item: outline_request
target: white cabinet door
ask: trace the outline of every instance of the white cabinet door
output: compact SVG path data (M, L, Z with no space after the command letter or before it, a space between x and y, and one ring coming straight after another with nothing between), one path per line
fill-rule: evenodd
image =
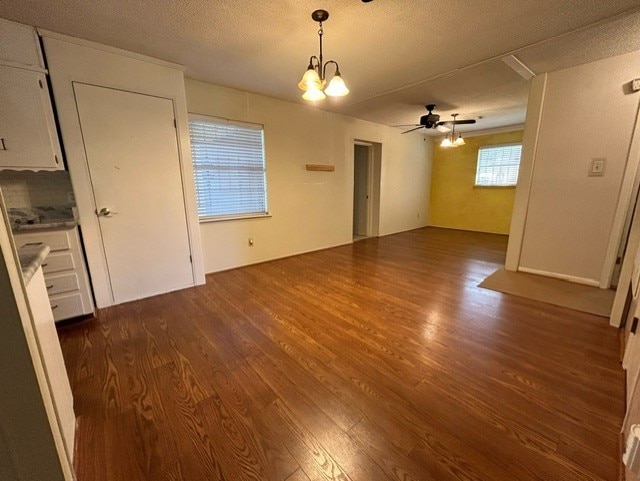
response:
M62 160L52 108L44 74L14 67L0 66L0 168L40 170L52 170L63 169Z
M100 230L113 299L117 303L143 298L194 285L178 148L178 141L174 123L173 100L141 94L90 85L75 83L74 90L97 213L104 209L105 215L99 215Z
M28 68L38 70L44 70L44 64L40 49L39 40L35 28L6 20L0 18L0 63L21 64Z

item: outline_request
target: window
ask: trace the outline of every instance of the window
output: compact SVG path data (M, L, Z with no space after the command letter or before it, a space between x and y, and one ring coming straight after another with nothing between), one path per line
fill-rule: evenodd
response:
M189 126L198 210L198 214L201 220L213 220L234 217L244 217L268 215L267 202L263 131L262 125L249 124L202 116L190 115Z
M521 144L504 145L483 147L479 149L477 164L475 186L515 186L517 182L522 146Z

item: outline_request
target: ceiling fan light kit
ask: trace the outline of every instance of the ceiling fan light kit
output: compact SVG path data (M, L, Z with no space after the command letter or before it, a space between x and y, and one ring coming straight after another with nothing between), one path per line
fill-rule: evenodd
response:
M319 40L319 55L310 57L309 63L307 69L298 85L299 88L304 91L303 99L313 101L323 100L328 96L338 97L347 95L349 90L341 76L338 63L332 60L323 63L323 30L322 23L329 18L329 13L325 10L315 10L311 16L313 20L319 23L319 28L318 32ZM335 65L335 72L327 86L326 77L327 66L331 64Z
M455 125L461 123L470 123L467 121L457 121L456 118L459 114L457 112L456 114L452 114L453 120L451 123L453 124L453 129L450 135L448 133L445 137L441 142L440 147L446 147L444 148L461 146L466 144L460 132L458 135L456 138ZM474 121L471 123L475 123L475 119Z

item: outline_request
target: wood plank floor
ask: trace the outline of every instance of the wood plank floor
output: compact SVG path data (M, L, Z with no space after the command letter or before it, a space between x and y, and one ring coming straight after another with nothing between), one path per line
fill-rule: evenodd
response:
M480 288L476 285L504 262L506 237L428 228L207 276L207 285L102 310L97 319L63 327L60 336L74 394L78 424L76 464L79 481L343 480L364 481L616 480L618 475L618 442L624 407L624 374L618 362L618 336L606 319Z

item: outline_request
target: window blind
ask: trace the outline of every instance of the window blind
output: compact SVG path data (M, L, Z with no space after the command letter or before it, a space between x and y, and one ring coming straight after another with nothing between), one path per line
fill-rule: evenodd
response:
M483 147L479 149L475 184L479 186L514 186L517 182L522 146L521 144L506 145Z
M267 201L263 130L261 126L214 119L206 119L199 117L190 117L189 127L199 218L225 217L267 213Z

